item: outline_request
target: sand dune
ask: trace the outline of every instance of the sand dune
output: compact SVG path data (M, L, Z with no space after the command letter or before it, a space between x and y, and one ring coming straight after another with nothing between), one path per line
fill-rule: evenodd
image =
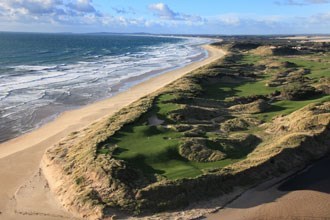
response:
M303 41L320 42L330 42L330 36L295 36L293 37L288 37L278 38L280 39L297 40Z
M161 88L195 69L207 64L218 59L224 55L224 51L210 46L203 46L210 53L207 59L193 63L183 68L160 75L135 86L130 89L111 98L92 104L80 109L67 112L64 113L55 120L34 131L4 143L0 144L0 174L1 178L0 185L0 219L22 219L27 220L31 219L35 220L42 219L44 220L71 219L70 214L65 212L52 197L47 188L47 184L42 179L42 174L39 174L39 164L44 151L51 146L70 133L83 128L96 121L104 117L107 117L136 100L148 94Z

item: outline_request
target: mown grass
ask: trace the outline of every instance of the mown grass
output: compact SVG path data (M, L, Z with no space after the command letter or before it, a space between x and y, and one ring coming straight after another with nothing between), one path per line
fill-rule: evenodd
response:
M204 88L205 92L205 96L222 101L226 99L224 98L235 96L240 97L247 96L262 95L266 95L281 89L276 87L269 87L266 85L272 74L265 74L263 79L251 82L231 83L221 83L210 85ZM291 113L311 103L320 103L325 101L329 101L329 96L318 96L307 100L297 101L292 101L286 100L280 101L273 103L271 108L267 112L254 115L258 118L264 121L270 121L274 117L278 115L286 115ZM307 76L312 79L318 79L322 77L330 77L330 63L326 62L311 60L307 59L310 57L279 57L278 60L282 62L287 61L294 63L299 67L309 69L312 71ZM245 55L240 63L254 63L260 61L261 57L250 54ZM323 59L330 57L330 55L327 57L319 57Z
M170 113L180 108L180 105L170 102L172 100L176 98L176 96L172 94L165 94L160 96L156 99L154 107L144 117L134 124L127 125L114 135L108 145L109 146L117 145L117 148L114 153L114 157L129 162L132 166L141 170L148 175L158 174L170 179L175 179L195 177L204 173L208 169L220 168L238 161L247 155L245 154L240 158L230 159L230 158L214 162L196 162L188 160L179 155L178 151L180 140L184 135L180 132L167 128L161 125L157 126L150 126L146 123L147 117L153 114L157 114L158 117L166 119L166 116ZM98 152L101 153L108 153L107 149L103 149Z
M215 162L197 162L189 161L179 155L178 150L180 139L184 134L159 126L153 126L141 125L139 126L127 126L115 135L112 138L109 144L118 146L118 149L114 153L115 158L126 160L132 165L147 174L158 174L170 179L175 179L193 177L203 174L203 170L223 167L239 160L240 159L227 159Z
M176 96L172 94L164 94L157 97L154 108L153 108L155 113L161 118L165 119L168 114L180 108L180 105L172 102L170 101L176 98Z
M147 122L147 118L155 114L160 118L165 120L165 123L171 123L167 116L172 112L181 108L181 105L175 102L176 94L163 94L156 98L154 105L150 111L143 117L133 124L125 126L111 138L110 145L117 145L117 149L114 153L115 158L122 159L130 163L133 167L137 168L150 175L158 174L170 179L176 179L194 177L203 174L206 170L224 167L243 159L246 157L246 153L239 154L234 158L229 158L214 162L196 162L188 160L179 155L178 149L184 134L168 128L162 125L154 126L149 126ZM237 83L220 83L209 85L203 87L203 98L224 101L227 97L240 96L268 95L280 88L266 86L267 82L270 78L271 74L260 75L256 81L244 81ZM329 101L330 96L323 96L321 97L315 97L309 100L299 101L279 101L272 104L272 108L265 113L255 114L254 116L265 121L271 120L274 116L288 114L311 103ZM293 62L302 67L311 69L310 77L314 78L318 78L325 75L327 70L324 65L316 62L302 60L298 58L285 58L279 57L284 61L288 61ZM262 59L260 57L249 54L243 56L239 62L242 64L254 64ZM208 132L207 137L211 138L219 135L213 132ZM100 153L108 153L108 151L101 149Z
M204 91L204 96L211 99L222 101L226 99L227 98L235 96L241 97L245 96L266 95L276 91L276 87L270 87L266 86L267 81L266 77L265 79L258 81L251 81L239 83L221 83L205 86Z
M297 57L288 57L280 58L281 61L288 61L296 64L297 66L311 70L311 73L307 76L312 79L317 79L323 77L328 77L330 76L330 72L329 70L330 64L328 60L330 56L328 53L326 57L320 56L314 56L312 60L308 56L302 59L303 58Z
M247 55L244 55L241 61L241 63L246 64L255 64L263 59L263 57L258 55L249 54L245 54Z
M320 56L308 57L310 56L298 57L283 57L277 58L282 62L286 61L294 63L299 67L311 70L311 72L306 76L317 81L319 79L322 77L330 77L330 63L327 61L330 57L328 53L326 57ZM312 103L321 103L330 100L330 95L320 95L322 96L312 97L307 100L294 101L286 100L280 101L273 103L271 108L265 113L255 114L258 118L264 121L270 121L274 117L278 115L286 115L291 113Z
M245 96L262 95L266 95L271 93L275 91L276 89L277 88L265 86L267 81L265 81L269 78L265 78L265 79L258 81L252 82L248 82L244 84L237 87L235 89L239 91L235 94L238 96Z
M330 101L330 96L328 95L324 95L326 96L320 96L307 100L295 101L285 100L276 102L272 104L272 106L267 112L256 114L257 118L266 122L270 121L273 118L278 115L287 115L291 113L312 103L322 103L326 101Z
M234 83L220 83L209 85L203 87L205 97L217 100L222 101L229 97L237 96L238 97L242 97L260 95L267 95L279 89L275 87L268 87L267 84L268 80L271 78L271 74L264 74L258 76L257 80L253 81L245 81ZM262 59L260 58L262 57L254 55L248 54L243 56L241 60L237 63L242 64L254 64Z

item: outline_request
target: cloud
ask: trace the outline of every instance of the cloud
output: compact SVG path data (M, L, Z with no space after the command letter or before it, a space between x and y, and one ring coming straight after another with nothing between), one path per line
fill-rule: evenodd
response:
M130 7L126 8L112 7L113 10L118 14L136 14L136 10L135 12L134 8Z
M46 14L59 13L62 11L60 7L57 6L64 4L61 0L44 0L46 1L40 0L2 0L0 3L0 9L1 9L12 15L21 13L24 14Z
M101 13L96 10L92 4L92 0L72 0L68 1L60 0L1 0L0 5L0 11L2 11L1 20L9 22L13 21L26 23L32 21L38 21L42 23L54 23L59 22L80 23L83 21L79 18L85 19L89 24L92 17L101 16Z
M95 13L96 11L96 10L92 5L92 0L78 0L75 2L69 2L71 3L67 4L67 7L75 11L85 13Z
M148 8L155 17L150 18L147 14L142 14L129 7L114 7L112 14L100 11L95 6L96 0L0 0L0 30L33 31L41 31L45 30L50 32L59 31L88 32L100 31L131 32L171 33L222 34L285 34L308 33L325 33L330 31L330 13L322 13L306 16L297 17L290 15L272 15L262 16L255 14L246 14L232 13L203 17L196 15L187 14L173 10L167 5L163 3L150 4ZM277 0L284 4L299 5L324 4L330 2L330 0Z
M142 17L134 16L134 18L128 18L121 15L119 16L114 16L110 14L101 12L95 8L93 0L0 0L0 29L14 31L45 31L49 32L60 31L85 32L93 31L110 31L123 32L127 28L131 30L135 30L135 28L141 28L146 27L146 20ZM126 9L131 11L132 14L134 9Z
M195 15L191 15L177 12L175 12L171 9L170 9L168 5L163 3L157 3L149 5L149 10L151 10L155 16L163 20L175 20L179 21L196 22L203 22L203 18L199 16Z
M316 14L307 19L307 22L311 24L328 25L330 24L330 12L326 13L322 13Z
M330 0L283 0L281 1L275 1L274 3L278 5L288 5L297 6L301 6L320 4L326 4L330 3Z
M241 19L238 15L234 14L224 14L226 15L221 15L216 18L217 22L218 22L225 25L239 25L241 21Z
M149 5L149 9L152 11L153 11L154 15L157 16L162 19L175 20L176 20L179 15L179 13L176 13L169 8L166 4L162 3L157 3Z
M200 27L199 31L214 34L250 34L254 35L259 34L295 34L318 33L329 33L330 27L330 13L315 14L311 16L304 16L300 17L289 15L271 15L263 16L255 14L233 14L224 14L216 16L211 17L207 17L208 22L204 25Z

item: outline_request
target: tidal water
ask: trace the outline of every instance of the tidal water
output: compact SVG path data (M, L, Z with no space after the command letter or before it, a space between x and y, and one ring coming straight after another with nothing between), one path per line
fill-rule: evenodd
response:
M207 54L199 45L210 43L210 39L196 38L181 38L154 36L115 35L103 34L49 34L15 33L0 33L0 143L27 132L53 119L59 114L64 111L77 108L93 102L107 98L140 82L158 74L187 65L192 62L206 58Z

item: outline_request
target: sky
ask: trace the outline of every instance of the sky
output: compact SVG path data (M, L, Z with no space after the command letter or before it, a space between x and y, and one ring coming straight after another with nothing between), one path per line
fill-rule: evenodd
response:
M330 0L165 0L161 1L153 0L0 0L0 31L39 32L72 32L76 33L107 32L132 33L143 32L161 34L214 34L223 35L246 34L330 34Z

